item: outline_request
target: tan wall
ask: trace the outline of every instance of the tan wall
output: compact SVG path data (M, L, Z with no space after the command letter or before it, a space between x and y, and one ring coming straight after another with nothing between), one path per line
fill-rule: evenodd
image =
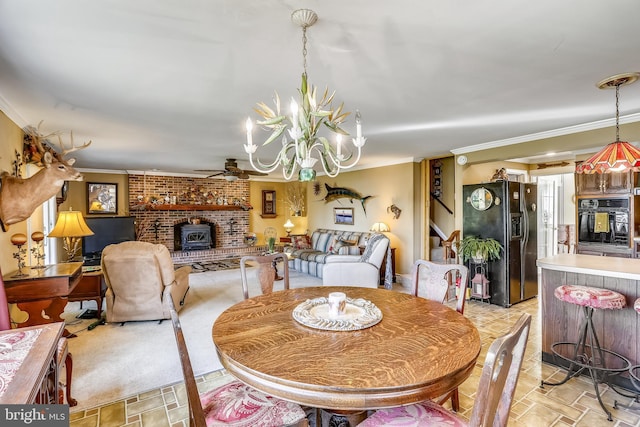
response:
M336 178L318 177L317 182L320 186L320 194L314 195L313 184L309 185L307 197L308 205L308 226L310 231L320 228L359 231L367 231L374 222L386 222L392 231L387 234L391 241L391 246L396 248L396 273L409 273L413 262L416 257L414 245L415 238L414 209L414 169L420 167L415 162L366 170L340 173ZM355 191L363 196L373 196L365 202L366 214L360 202L344 198L326 203L323 200L327 193L325 183L333 187L343 187ZM333 211L337 207L354 207L354 225L335 225ZM402 210L400 217L394 220L392 214L386 210L393 203Z
M70 208L75 211L81 211L83 216L87 216L87 183L102 183L117 184L117 212L115 216L129 216L129 207L128 174L86 172L82 171L83 181L69 182L69 188L68 197L66 201L60 205L59 210L69 210ZM91 216L102 216L100 215L88 215Z
M0 231L0 266L4 275L17 269L17 261L12 257L17 248L11 243L11 235L18 233L22 233L30 236L33 231L42 231L42 208L37 208L33 216L27 220L11 225L7 232ZM16 150L21 154L23 147L23 131L4 114L0 112L0 150L0 171L6 171L12 174L13 168L13 163L16 158ZM21 169L23 178L34 174L40 169L33 165L29 165L28 169L25 165ZM29 238L27 245L23 247L27 249L27 255L31 254L30 250L33 243ZM30 265L28 257L25 264Z

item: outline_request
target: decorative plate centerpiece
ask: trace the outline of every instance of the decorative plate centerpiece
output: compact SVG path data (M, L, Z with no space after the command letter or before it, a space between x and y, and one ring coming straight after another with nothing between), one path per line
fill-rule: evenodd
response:
M363 329L370 327L378 323L382 320L382 313L376 305L369 301L361 298L357 299L346 298L346 308L344 313L334 317L329 317L329 306L327 297L317 297L319 298L310 299L300 304L293 310L292 315L294 319L303 325L317 329L335 331L351 331Z

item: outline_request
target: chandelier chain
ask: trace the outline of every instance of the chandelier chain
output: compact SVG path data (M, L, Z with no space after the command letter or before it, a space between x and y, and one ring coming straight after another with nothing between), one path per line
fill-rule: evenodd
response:
M307 37L306 33L307 29L307 25L302 27L302 31L303 51L302 49L303 57L303 71L306 76L307 74Z
M616 141L620 141L619 134L619 91L620 83L619 83L617 84L616 85Z

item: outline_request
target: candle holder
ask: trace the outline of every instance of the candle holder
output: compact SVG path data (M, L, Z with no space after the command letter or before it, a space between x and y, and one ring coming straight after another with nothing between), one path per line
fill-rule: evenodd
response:
M31 248L32 255L36 260L36 266L30 267L33 269L41 269L45 267L43 263L45 257L43 245L45 236L43 232L37 231L31 234L31 238L35 243L37 245Z
M17 233L11 236L11 241L17 248L17 252L13 252L13 258L17 260L18 266L18 272L12 277L21 277L28 276L28 274L24 273L23 269L26 265L24 259L26 253L26 249L22 247L27 241L26 235L21 233Z

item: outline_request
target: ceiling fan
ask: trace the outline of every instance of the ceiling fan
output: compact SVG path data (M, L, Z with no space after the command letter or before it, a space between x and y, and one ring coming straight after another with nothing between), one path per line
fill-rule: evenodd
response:
M209 178L222 175L227 181L233 181L237 179L249 179L250 175L259 176L266 176L266 173L259 172L251 170L245 170L238 168L237 164L236 159L231 158L227 158L224 166L224 170L194 170L200 172L212 172L212 174L206 177Z

